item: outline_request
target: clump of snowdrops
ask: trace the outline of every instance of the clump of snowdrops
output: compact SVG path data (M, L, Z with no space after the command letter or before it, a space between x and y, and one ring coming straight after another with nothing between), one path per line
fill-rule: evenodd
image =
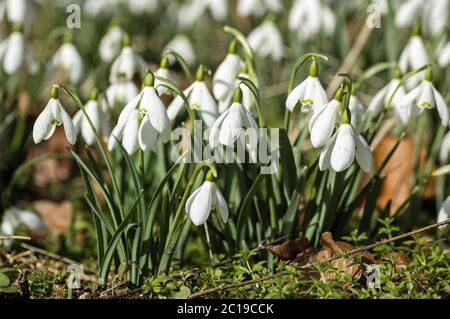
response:
M187 2L181 5L161 3L136 9L135 1L122 1L115 7L103 1L89 2L82 8L96 21L115 14L126 6L126 14L162 16L163 12L176 13L179 21L174 37L149 60L140 54L128 33L132 28L114 21L105 31L99 44L97 59L86 65L75 40L87 37L75 30L58 30L50 39L60 44L44 64L39 65L36 55L25 34L29 6L20 7L10 0L5 2L9 34L0 45L2 99L8 107L2 110L0 132L11 125L12 142L7 153L11 160L19 153L23 156L21 146L29 135L36 144L51 139L57 129L62 129L68 142L70 155L78 166L84 186L84 199L91 212L97 238L97 252L100 283L106 281L112 265L130 281L139 285L144 277L167 271L189 260L189 241L200 239L211 260L218 254L229 255L281 237L299 235L306 236L317 246L322 232L329 230L336 236L344 235L352 226L370 234L376 216L399 213L421 195L440 147L440 162L446 162L449 148L448 137L443 138L449 119L446 100L436 84L436 74L442 83L443 67L448 64L448 45L440 45L437 65L430 58L417 22L403 51L396 57L375 61L357 74L335 73L341 84L327 92L322 69L332 69L330 55L314 45L314 39L342 33L336 15L328 5L317 0L307 6L304 0L295 1L289 12L289 30L282 30L282 1L238 1L237 14L254 17L258 23L246 36L236 28L226 25L229 7L225 1L199 1ZM385 174L384 169L411 125L420 127L416 135L430 123L439 123L431 147L430 161L424 164L416 162L417 173L411 186L411 198L396 212L390 212L390 207L377 208L376 203ZM209 23L228 45L227 50L211 52L219 61L218 66L198 60L190 39L180 31L201 27L195 22L210 14ZM51 96L46 104L33 105L33 111L39 110L31 131L25 128L32 104L25 113L20 115L6 96L24 88L35 98L41 79L49 79L59 72L65 73L66 78L44 91ZM371 144L385 121L391 117L395 120L398 140L381 164L375 167ZM280 63L284 58L288 86L278 99L267 99L264 84L272 70L267 62ZM382 73L389 73L386 85L372 95L367 106L358 97L369 81ZM401 27L411 27L415 21L404 21L403 6L396 8L380 1L385 18ZM2 198L2 209L13 208L15 173L12 169L12 183L5 179L5 192ZM432 36L445 32L429 26L429 17L423 15L421 25ZM445 200L445 177L440 178L439 204ZM81 83L91 79L89 98L85 99ZM448 198L439 213L440 221L448 218ZM20 78L33 77L28 87L21 87ZM284 122L270 120L274 113L284 114ZM71 115L67 103L77 106L77 111ZM286 36L282 31L292 37L292 43L284 43ZM437 174L442 176L447 171L445 165ZM386 51L392 52L392 45L388 43ZM11 224L3 228L12 233ZM297 24L303 16L305 24ZM269 265L274 261L268 254Z

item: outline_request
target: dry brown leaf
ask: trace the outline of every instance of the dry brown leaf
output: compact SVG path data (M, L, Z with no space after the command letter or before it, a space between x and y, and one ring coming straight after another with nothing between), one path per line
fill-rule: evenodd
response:
M308 239L304 237L300 237L302 238L297 238L281 244L280 245L272 246L267 247L267 249L278 257L282 260L293 260L299 254L303 252L310 247L310 243Z
M70 227L72 220L73 209L72 205L69 201L65 201L60 203L46 200L41 200L31 203L37 213L41 216L48 228L50 233L56 237L60 235L67 234L70 232Z
M334 241L330 232L324 232L321 237L322 248L313 258L314 261L322 261L335 256L354 249L354 246L346 242L336 242ZM359 279L362 274L362 269L360 265L356 264L352 257L341 257L331 261L331 264L335 270L338 270L346 273L353 277ZM332 270L327 270L326 272L321 274L323 280L332 280L336 279L336 272Z
M411 261L410 257L404 253L402 252L390 252L382 259L384 260L388 260L395 259L395 263L394 267L397 272L398 272L405 268Z
M405 137L400 143L397 149L385 167L383 172L387 176L381 188L380 194L377 201L377 205L380 209L384 209L390 199L391 201L391 212L395 212L404 201L409 197L411 190L411 180L414 168L414 154L415 142ZM374 151L374 155L375 167L379 167L396 143L398 138L393 136L386 136L378 145ZM424 198L430 198L434 196L435 192L435 181L433 178L425 190ZM426 149L422 148L420 153L421 161L426 160L427 156Z

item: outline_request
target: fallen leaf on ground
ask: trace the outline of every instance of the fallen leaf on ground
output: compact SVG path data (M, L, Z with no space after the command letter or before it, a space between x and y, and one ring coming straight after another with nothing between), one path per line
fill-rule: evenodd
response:
M310 243L308 239L304 237L302 237L274 246L270 246L266 248L282 260L293 260L297 255L305 250L310 247Z

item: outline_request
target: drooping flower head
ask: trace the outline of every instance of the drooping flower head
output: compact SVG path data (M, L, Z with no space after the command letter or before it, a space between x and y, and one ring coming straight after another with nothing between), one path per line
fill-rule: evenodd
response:
M279 30L275 23L269 19L266 19L263 23L251 31L247 38L250 45L256 54L262 58L270 58L278 63L283 58L284 52L283 40Z
M201 187L200 187L191 194L186 203L185 210L189 216L194 225L199 226L204 224L207 220L212 210L216 209L220 214L224 223L227 222L229 215L228 206L222 194L216 184L216 179L211 170L209 171L206 176L205 180Z
M83 63L82 58L74 44L72 42L72 34L69 32L64 35L64 42L61 46L56 52L51 61L50 67L50 71L54 72L57 70L62 70L68 74L70 81L75 84L79 83L81 81L83 74Z
M192 66L195 64L196 58L195 52L192 44L190 40L186 35L182 34L178 34L171 40L167 44L163 50L163 54L166 55L168 51L173 51L177 53L185 60L188 65ZM169 55L169 61L170 65L174 64L176 60L173 56Z
M309 72L309 76L301 83L292 90L288 96L286 102L286 108L292 112L297 104L301 104L301 111L304 112L314 111L314 112L318 111L325 105L329 102L326 93L319 80L317 76L318 74L318 64L315 58L313 57Z
M130 38L126 33L123 38L123 47L119 55L115 60L112 65L109 79L111 83L115 83L119 78L124 76L128 80L132 80L135 74L139 75L141 79L144 79L147 65L144 59L139 55L135 52L131 46Z
M364 172L369 172L373 165L373 158L371 150L368 144L361 134L359 134L350 122L351 115L348 109L346 109L343 114L341 123L334 134L328 142L321 152L319 160L319 167L322 171L327 169L330 167L337 172L340 172L347 169L352 164L355 159Z
M427 52L422 38L420 34L420 27L416 25L408 42L401 54L399 60L399 68L403 74L411 70L417 69L426 64L430 64L430 59ZM410 89L417 85L423 78L425 71L418 73L409 79L406 83L407 89Z
M218 67L214 75L212 83L213 87L213 93L215 97L219 104L219 110L221 114L229 105L234 94L236 87L236 79L241 71L243 64L243 62L237 53L238 48L237 44L237 40L234 39L229 46L228 53L226 57Z
M58 86L53 86L51 97L46 106L36 120L33 127L33 139L36 144L40 143L41 141L49 139L53 134L57 126L63 125L66 137L70 144L75 144L76 140L76 132L72 120L62 106L58 98L59 92Z
M170 124L166 109L163 103L160 99L154 87L154 76L149 70L144 83L144 89L126 105L120 114L117 125L114 128L108 142L108 149L111 150L116 146L116 139L120 140L126 151L131 155L135 153L139 146L144 151L148 149L156 150L156 143L159 136L163 142L167 142L170 135Z
M373 118L377 117L386 107L390 107L392 106L396 114L405 125L405 120L404 113L400 110L401 102L405 95L406 95L406 91L404 86L399 87L401 76L400 70L397 68L394 74L394 78L385 85L381 90L376 93L368 105L367 112L370 112ZM388 106L387 104L391 99L391 105Z
M103 37L100 42L99 49L99 53L100 57L104 62L109 63L113 61L117 57L121 50L122 40L125 34L123 30L117 25L113 25L107 32Z
M167 80L175 84L177 84L176 80L173 77L169 69L169 59L166 55L162 57L159 69L155 72L155 83L154 85L157 91L160 96L164 94L170 94L170 90L166 87L162 84L168 85L164 81L159 79L160 78Z
M420 115L423 110L437 108L443 127L447 127L449 123L449 113L447 104L441 94L437 91L432 82L433 76L431 67L428 67L423 81L415 88L405 95L400 104L400 108L407 117L407 119Z
M91 123L96 131L104 137L109 136L110 125L109 121L108 116L102 109L98 101L98 90L95 89L92 93L89 101L85 104L84 108L86 115L81 109L77 112L73 118L73 123L77 134L80 132L87 145L92 145L95 141L96 135L94 131L91 126Z
M30 74L34 74L38 72L39 66L36 57L32 48L26 40L22 31L22 25L18 24L15 24L9 37L0 43L0 62L3 69L9 76L15 74L25 67Z
M256 133L258 130L258 125L251 115L242 104L243 96L242 91L239 86L236 90L233 103L225 112L221 114L212 127L210 132L209 141L211 147L214 148L220 144L226 146L232 146L237 141L243 144L248 151L251 157L256 160L255 145L248 143L244 140L245 137L243 133L245 129L253 129Z
M218 116L217 104L209 90L204 80L204 76L205 70L203 65L200 65L196 73L196 79L193 84L183 91L189 102L191 109L195 110L198 113L205 124L210 127L214 124ZM185 104L184 100L178 95L170 104L167 110L170 120L174 120L182 108Z

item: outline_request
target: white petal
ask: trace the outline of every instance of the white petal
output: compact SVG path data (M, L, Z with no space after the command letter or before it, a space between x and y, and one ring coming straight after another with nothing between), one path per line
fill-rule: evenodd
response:
M211 192L212 182L203 182L205 183L201 186L201 190L195 196L190 204L189 211L189 215L194 225L199 226L205 223L211 211L212 207L212 196Z
M364 138L354 129L353 128L353 133L355 141L356 147L356 153L355 155L357 163L358 163L363 171L367 173L372 169L373 165L373 157L372 152L369 146Z
M77 135L71 118L70 117L61 105L60 104L61 114L61 118L63 123L65 134L67 139L70 144L75 144Z
M25 55L25 40L22 33L18 32L13 32L9 37L7 47L4 54L3 61L3 67L6 73L10 75L16 73L22 66L24 61Z
M121 141L120 140L123 138L123 127L119 127L117 124L113 129L110 136L108 140L108 150L111 151L114 149L117 144L117 140Z
M197 89L200 94L200 100L201 98L200 107L200 112L202 119L208 127L211 127L215 122L218 116L217 104L208 89L205 83L201 82Z
M421 86L419 86L417 87L404 96L404 97L400 102L401 105L409 105L413 103L419 96L421 92Z
M55 125L51 123L52 118L49 104L51 103L53 99L49 101L47 105L38 117L35 122L33 128L33 139L36 144L40 143L43 140L49 137L49 132L53 133Z
M140 108L147 108L149 118L153 127L157 132L162 134L167 131L170 127L170 123L165 106L164 105L158 96L154 88L152 87L146 87L143 92L143 96L141 101Z
M142 150L145 151L149 148L153 151L156 152L156 145L158 133L152 126L147 114L143 119L139 128L138 138L139 142L139 144Z
M336 142L337 132L331 137L331 138L326 145L321 151L319 159L319 168L322 172L323 171L327 170L330 166L331 155Z
M307 81L306 80L294 88L288 96L286 102L286 108L290 111L292 112L295 107L300 101L300 104L303 100L307 83Z
M448 197L447 197L439 211L437 221L439 223L444 221L450 218L450 196ZM441 229L449 225L444 225L439 227L441 228Z
M214 97L218 100L222 100L229 92L234 90L235 82L236 78L239 73L241 68L242 62L238 55L234 54L228 54L224 60L219 66L216 71L213 78L213 91Z
M441 50L439 54L438 60L439 66L443 68L449 65L450 63L450 42L448 42Z
M189 214L192 203L195 198L202 189L202 187L200 187L194 191L189 197L186 202L185 209L185 213L188 214Z
M338 129L335 145L332 151L330 163L332 168L337 172L340 172L348 168L352 163L355 157L355 142L353 137L351 125L347 124L342 124Z
M139 127L138 118L139 114L138 110L133 110L130 114L128 119L124 127L123 131L123 135L122 144L125 149L128 153L130 155L134 154L138 148L138 131Z
M74 125L75 130L77 134L80 132L82 119L84 115L82 110L78 110L80 111L77 111L72 120L72 121Z
M126 123L131 112L136 109L137 106L141 100L143 94L142 92L136 96L130 101L127 104L120 113L117 124L118 126L123 127Z
M448 132L447 132L442 141L440 148L440 154L439 158L441 162L442 163L446 163L447 161L450 150L450 131Z
M321 147L327 143L331 136L335 125L339 109L339 104L336 100L332 100L320 113L313 115L311 129L310 133L312 145L317 148Z
M372 113L372 117L377 117L383 110L385 106L384 104L386 99L386 95L388 94L388 90L389 90L391 86L391 82L388 83L388 84L375 94L368 106L367 110Z
M227 117L225 117L222 123L220 130L219 139L220 143L227 146L231 146L236 140L242 131L243 124L240 111L240 107L244 107L239 103L235 103L230 107L230 111Z
M445 127L447 127L449 123L449 116L448 107L444 99L440 93L433 87L434 88L432 88L436 104L436 107L440 116L442 125Z
M212 148L216 147L219 143L219 135L221 126L224 120L228 115L231 109L232 108L229 108L222 113L212 126L210 131L209 142Z
M229 217L229 213L227 204L222 194L219 189L215 185L215 193L217 209L218 209L224 223L226 223Z

